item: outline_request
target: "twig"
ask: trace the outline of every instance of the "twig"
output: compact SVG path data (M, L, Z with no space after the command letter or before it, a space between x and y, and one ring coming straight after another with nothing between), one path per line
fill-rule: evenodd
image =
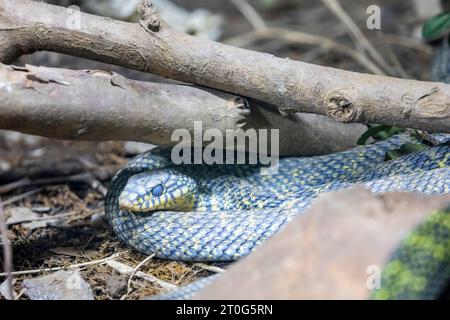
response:
M393 49L392 49L391 45L386 45L386 50L387 54L391 61L393 65L395 70L397 71L396 74L403 78L409 78L411 77L404 68Z
M384 34L383 36L383 40L391 45L394 45L401 46L419 51L427 55L431 55L433 53L433 49L430 45L423 42L417 39L410 37L393 34Z
M33 219L27 219L15 222L11 222L6 224L8 226L10 226L25 223L40 221L43 221L52 220L64 218L72 216L79 214L79 212L69 212L67 213L59 214L52 216L35 218Z
M10 170L0 172L0 180L2 184L14 181L18 181L26 177L32 180L44 178L59 177L68 176L86 172L88 171L93 173L98 180L102 181L109 180L112 176L120 167L121 161L114 160L115 163L101 166L88 160L83 159L86 157L80 155L71 155L54 158L47 161L33 161L29 163L14 167Z
M26 178L20 180L6 185L0 186L0 194L7 193L19 188L30 187L38 185L46 185L68 183L84 183L88 184L92 187L94 181L96 180L92 173L88 172L69 176L62 177L48 178L33 180Z
M131 292L132 290L131 285L132 287L132 281L135 275L139 270L142 266L143 266L149 261L154 258L155 254L153 254L149 256L142 261L134 268L129 277L127 285L127 290L126 294L121 297L121 300L125 300Z
M50 272L64 270L74 269L95 265L107 263L110 260L115 259L120 256L123 252L119 252L119 253L114 254L109 257L84 263L76 264L71 265L66 267L59 267L49 268L37 269L11 272L12 276L17 276L35 274L46 272ZM0 273L0 277L4 277L7 276L7 273Z
M27 178L24 178L19 180L0 186L0 194L4 194L14 190L23 186L30 182L31 181Z
M41 192L44 189L42 188L36 188L38 189L31 190L22 194L15 196L12 197L4 201L4 205L10 205L21 200L26 198L37 193Z
M358 45L370 55L384 70L390 74L392 74L392 69L385 61L379 52L375 49L371 43L356 24L353 20L342 7L338 1L339 0L321 0L340 21L345 25L348 30L350 35L354 40L356 45Z
M248 20L255 30L259 30L267 28L267 24L266 23L256 10L245 0L231 0L232 2L246 18Z
M1 199L0 200L0 231L2 236L3 248L3 257L4 273L7 278L7 292L9 297L12 298L14 297L13 288L13 279L12 266L13 262L12 257L12 247L7 235L6 218L4 213L3 206Z
M194 265L204 270L206 270L215 273L223 273L227 271L225 269L215 266L207 265L202 263L196 263Z
M162 288L166 289L167 290L172 290L177 288L177 286L164 281L157 278L153 276L140 271L135 272L135 276L147 281L158 285ZM109 260L105 263L118 272L123 274L130 275L133 273L133 268L127 265L122 263L115 260Z
M254 8L245 0L232 0L232 2L248 20L256 31L245 35L242 37L255 36L261 38L261 37L281 39L291 43L295 43L319 45L322 47L331 49L349 56L365 67L374 74L384 75L385 73L365 55L353 49L337 43L329 38L291 30L282 28L274 28L268 27L264 20ZM230 41L238 41L237 37Z
M288 29L269 27L262 30L254 31L235 37L226 40L225 43L242 47L246 46L252 42L261 39L273 39L282 40L290 43L297 44L317 45L325 49L328 49L347 56L353 59L373 74L385 75L384 71L374 63L365 55L347 46L340 44L329 38L317 35L315 35L299 31L293 31Z
M25 294L26 290L27 289L24 289L20 291L15 298L15 300L18 300Z

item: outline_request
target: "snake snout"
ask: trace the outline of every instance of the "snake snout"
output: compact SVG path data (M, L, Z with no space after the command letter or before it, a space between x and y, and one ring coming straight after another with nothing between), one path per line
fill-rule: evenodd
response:
M140 198L138 194L124 190L120 195L119 198L119 205L121 209L132 211L143 211L142 205L138 199Z
M156 170L154 171L147 171L130 177L120 195L118 200L120 208L126 210L134 212L151 212L163 210L182 211L192 208L195 191L195 181L185 175L179 174L172 170Z

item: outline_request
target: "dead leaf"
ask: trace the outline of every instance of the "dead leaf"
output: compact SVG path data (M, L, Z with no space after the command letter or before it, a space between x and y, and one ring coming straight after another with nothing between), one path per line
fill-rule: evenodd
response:
M79 270L71 271L66 271L62 270L46 276L24 280L23 285L25 289L25 294L32 300L94 300L92 290L90 286L82 277Z

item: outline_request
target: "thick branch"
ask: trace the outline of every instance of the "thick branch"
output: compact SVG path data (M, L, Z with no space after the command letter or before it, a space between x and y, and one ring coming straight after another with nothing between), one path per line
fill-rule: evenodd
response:
M79 56L150 72L174 79L197 84L261 100L277 106L286 113L303 112L327 115L341 122L381 123L421 129L433 132L450 132L450 86L442 83L433 83L362 74L309 64L233 47L193 37L177 32L155 17L153 12L141 11L143 18L140 24L133 24L81 13L79 27L75 28L69 22L74 20L73 13L64 8L26 0L0 0L0 60L6 62L16 59L18 55L39 50L50 50Z
M210 89L202 89L191 86L160 84L129 80L117 74L100 71L76 71L29 66L22 68L0 65L0 128L66 140L131 140L149 142L157 144L170 144L172 132L176 129L186 129L193 132L194 122L201 118L203 129L214 128L224 133L228 129L236 129L245 125L250 111L245 99Z
M169 145L179 142L171 140L171 134L176 129L188 129L192 133L195 121L202 120L202 130L217 129L225 136L227 129L248 128L280 129L280 154L302 154L311 155L328 153L347 149L353 146L364 130L364 126L339 124L322 116L302 114L298 114L290 118L284 118L254 101L250 105L246 99L214 90L184 85L159 84L129 80L117 74L100 71L74 71L61 69L27 66L25 68L0 65L0 129L6 129L66 140L130 140L165 145Z

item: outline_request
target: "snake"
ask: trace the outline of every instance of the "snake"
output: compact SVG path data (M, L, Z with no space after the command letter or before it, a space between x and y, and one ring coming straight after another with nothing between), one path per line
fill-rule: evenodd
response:
M387 151L399 148L406 143L418 142L418 138L406 133L370 145L360 146L347 151L328 155L309 157L288 157L280 159L278 173L263 176L259 165L176 165L172 163L170 149L156 148L138 156L117 173L110 185L106 199L106 212L110 223L116 235L125 243L138 251L164 259L188 261L235 261L247 255L284 227L293 217L302 213L323 193L349 188L361 184L376 194L394 191L415 192L432 195L445 194L450 192L450 136L439 134L432 136L437 145L387 161L385 155ZM448 230L444 241L449 240Z
M362 185L376 194L395 191L412 192L433 195L449 194L450 188L450 134L430 134L433 145L386 162L386 153L409 143L422 143L418 137L409 133L401 133L387 139L333 154L308 157L284 157L279 160L278 172L263 176L260 165L175 165L171 160L171 149L158 147L137 156L118 172L112 180L105 199L105 209L108 220L115 234L127 245L142 253L164 259L187 261L234 261L246 256L287 225L292 218L305 212L321 194ZM372 290L370 299L438 299L449 293L450 273L450 205L449 208L432 213L401 242L382 270L382 288ZM433 62L433 78L437 81L450 82L450 50L448 41L444 41ZM217 277L211 276L166 294L160 295L155 299L187 299Z

